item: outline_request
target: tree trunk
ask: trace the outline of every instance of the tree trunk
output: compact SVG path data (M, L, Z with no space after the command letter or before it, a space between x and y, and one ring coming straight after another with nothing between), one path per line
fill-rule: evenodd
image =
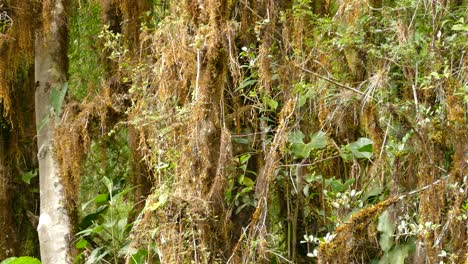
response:
M38 32L36 42L35 72L36 80L36 123L39 128L37 137L39 166L41 211L38 228L42 262L46 264L71 263L71 243L72 237L70 219L65 202L64 184L60 174L58 163L55 157L54 144L57 144L54 137L54 131L57 113L51 113L51 94L54 89L60 90L66 81L68 64L67 53L67 18L66 9L68 4L66 0L44 0L43 5L43 29ZM44 122L43 128L39 127Z

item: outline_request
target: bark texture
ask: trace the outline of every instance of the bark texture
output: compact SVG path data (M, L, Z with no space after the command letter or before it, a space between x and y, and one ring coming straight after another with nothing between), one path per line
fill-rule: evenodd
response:
M64 0L45 0L43 4L43 30L38 32L36 43L36 66L35 70L36 80L36 124L40 124L46 119L44 126L39 130L37 135L40 183L41 205L41 211L38 228L41 251L42 263L71 263L71 250L70 243L72 239L70 219L65 201L64 185L54 153L54 144L59 144L54 137L54 129L58 113L51 113L51 92L55 89L61 90L67 78L67 14L66 10L68 3Z

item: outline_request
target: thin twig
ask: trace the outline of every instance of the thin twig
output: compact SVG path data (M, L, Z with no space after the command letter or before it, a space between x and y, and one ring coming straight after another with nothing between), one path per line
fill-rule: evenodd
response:
M435 185L439 184L441 181L446 179L449 178L450 175L448 175L443 177L427 185L417 189L409 192L398 197L398 200L401 200L407 197L408 196L415 194L428 189Z
M297 65L294 67L296 67L314 76L324 80L333 84L339 87L352 91L361 95L363 96L367 95L365 93L354 88L340 83L327 77L316 73Z
M418 63L416 63L415 72L415 82L412 86L414 100L415 106L415 110L417 114L419 109L418 104L418 99L416 89L417 89L418 81Z

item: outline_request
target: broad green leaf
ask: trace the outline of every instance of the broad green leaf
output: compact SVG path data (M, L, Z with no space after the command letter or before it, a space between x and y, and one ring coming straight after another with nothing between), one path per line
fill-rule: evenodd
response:
M363 201L367 200L372 197L374 197L380 195L383 191L384 189L380 187L376 187L374 188L370 188L365 192L364 193L362 197Z
M358 140L347 145L343 147L343 151L342 156L345 160L349 160L354 157L354 158L359 159L368 159L372 158L373 154L373 141L367 138L359 138ZM349 155L351 154L352 156Z
M291 146L291 150L294 155L299 158L305 158L309 156L312 149L313 148L309 145L311 144L295 143L293 143Z
M23 182L26 182L24 183L30 184L31 179L37 176L37 171L31 171L24 173L21 178Z
M105 176L102 179L103 182L107 188L110 194L111 192L112 194L113 184L112 180Z
M241 155L239 159L241 165L242 164L246 164L250 158L251 156L251 154L243 154L245 155Z
M300 131L297 131L290 133L288 137L288 140L291 144L291 148L290 146L291 151L295 156L300 158L304 158L308 156L310 152L310 147L307 146L304 142L305 135Z
M348 179L344 184L345 188L348 189L350 185L352 185L355 181L355 179Z
M293 144L304 144L304 140L305 136L301 131L296 131L291 133L290 133L288 137L288 141Z
M331 187L332 191L336 193L339 192L343 192L347 190L345 189L347 189L345 185L340 182L342 181L337 180L333 180L331 183Z
M304 180L308 183L310 183L317 179L318 177L319 179L319 175L312 174L308 174L304 176Z
M80 231L82 232L85 232L87 230L89 231L88 236L92 231L91 229L86 229L89 227L95 222L104 214L106 213L109 207L107 206L109 205L103 205L96 209L95 212L92 213L85 216L79 225L79 229L84 231Z
M109 194L105 193L107 194L101 194L97 195L94 199L94 202L99 206L103 204L107 203L107 202L109 199Z
M325 132L321 131L320 131L312 135L311 136L311 140L309 144L310 146L311 147L315 149L321 149L326 147L328 138Z
M86 248L87 244L88 246L88 241L82 238L83 239L81 239L76 243L75 247L78 249L82 249Z
M118 219L116 227L118 231L122 234L125 232L127 224L127 219L125 218L123 218L119 220Z
M248 177L243 177L242 183L241 184L248 187L252 187L254 184L253 180Z
M279 104L278 101L277 101L273 99L269 99L268 102L268 104L272 111L273 109L273 111L276 110Z
M330 179L326 179L325 182L326 187L330 186L331 189L333 193L343 192L347 190L351 184L353 184L355 180L353 179L348 179L345 183L341 183L343 182L339 179L331 178Z
M305 105L305 104L309 98L310 97L303 96L305 95L300 95L299 98L298 102L298 106L299 108Z
M388 211L386 211L382 213L382 214L379 218L378 223L377 230L381 232L380 238L379 240L379 244L384 252L385 252L389 251L392 247L394 243L393 234L394 236L395 227L391 218Z
M468 32L468 24L464 25L465 24L456 24L454 25L453 25L451 29L454 31L463 31Z
M388 252L385 253L383 257L379 260L378 264L405 264L405 259L411 254L415 251L416 245L415 241L414 239L410 239L407 243L399 245L398 245L393 248Z
M248 78L247 78L241 83L239 87L234 90L237 91L244 89L244 88L255 84L259 81L258 80L252 79L250 77Z
M3 260L5 261L0 262L0 264L41 264L41 262L39 259L27 256L23 257L19 257L19 258L13 257Z
M12 257L8 258L4 260L1 262L0 263L1 264L11 264L15 259L16 261L17 257Z

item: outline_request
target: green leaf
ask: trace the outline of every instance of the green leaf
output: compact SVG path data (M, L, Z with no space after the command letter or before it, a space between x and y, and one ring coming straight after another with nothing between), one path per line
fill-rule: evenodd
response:
M305 136L301 131L296 131L291 133L290 133L288 137L288 141L293 144L304 144L304 140Z
M110 194L111 192L112 194L113 184L112 180L105 176L102 179L103 182L107 188Z
M30 184L31 179L37 176L37 170L33 170L35 171L30 171L26 173L23 174L21 178L23 182L28 183L26 184Z
M101 253L104 247L99 247L93 250L85 263L86 264L92 264L97 263L107 255L110 253L110 250L105 250Z
M299 144L293 143L291 146L291 150L294 155L299 158L305 158L309 156L312 149L311 145L310 144L306 144L300 143Z
M268 102L268 104L271 110L274 110L272 111L276 110L279 104L278 101L277 101L273 99L269 99Z
M326 187L330 186L331 189L333 193L343 192L347 190L351 184L352 184L356 181L353 179L348 179L344 184L340 179L336 179L333 177L334 178L326 179L325 182Z
M39 259L31 257L26 256L24 257L18 257L20 258L13 257L3 260L5 261L0 262L0 264L41 264L41 262Z
M80 253L74 258L73 264L80 263L82 263L79 261L81 261L83 257L85 252L84 251Z
M300 131L297 131L290 133L288 137L288 140L291 144L290 150L296 157L300 158L304 158L309 156L311 149L311 147L304 143L304 141L305 135Z
M384 189L380 187L373 187L375 188L371 188L362 195L362 200L365 201L371 202L373 199L374 201L377 196L381 195Z
M304 176L304 180L308 183L310 183L314 181L321 176L319 175L312 174L308 174Z
M359 138L358 140L347 145L343 147L343 151L342 156L345 160L349 160L353 157L357 159L368 159L372 158L373 154L373 141L367 138Z
M246 164L250 158L251 156L251 154L244 154L240 156L239 160L240 164Z
M98 195L94 198L94 202L99 206L105 204L109 199L109 194L105 193L107 194L100 194Z
M346 187L345 185L340 182L342 181L337 180L333 180L330 185L333 192L335 193L342 192L346 191Z
M300 131L296 131L289 134L288 140L291 144L290 151L298 158L304 158L309 157L312 150L317 149L321 149L327 146L327 137L325 132L320 131L314 134L310 135L311 141L305 145L304 141L305 135Z
M244 137L232 137L232 140L233 142L242 144L247 145L249 144L249 142L248 138Z
M49 119L49 115L45 116L37 126L36 129L37 132L40 132L44 126L45 126Z
M464 25L465 24L456 24L452 26L451 30L456 31L463 31L468 32L468 24Z
M393 235L394 235L395 227L391 218L388 211L386 211L382 213L382 214L379 218L378 223L377 230L381 232L382 234L380 235L379 244L382 249L384 252L388 252L393 246L394 242Z
M395 247L388 252L385 253L383 257L379 260L378 264L405 264L405 259L411 254L415 251L416 245L415 241L414 239L410 239L407 243L400 245L395 246Z
M145 257L148 255L148 251L147 250L139 249L137 253L131 255L130 260L130 264L143 264L144 262Z
M88 230L90 229L86 229L89 227L95 222L103 215L107 212L108 208L109 208L108 205L104 205L104 206L99 207L96 211L85 216L79 225L79 230L84 230L82 231Z
M259 80L251 79L250 77L243 80L243 81L238 88L235 89L236 92L245 88L246 87L256 84L258 81Z
M154 203L149 206L149 210L151 211L155 211L156 210L160 207L165 205L169 197L170 196L166 193L163 193L159 196L158 201L159 202Z
M1 264L11 264L15 259L16 261L17 257L11 257L7 259L6 259L1 262L0 263Z
M320 131L312 135L311 136L311 142L309 143L310 147L314 148L315 149L322 149L326 147L328 138L325 132L321 131Z
M65 83L62 88L63 89L58 90L57 87L54 87L51 93L51 105L55 114L60 114L62 106L66 93L68 89L68 83Z
M248 177L244 177L246 176L242 177L242 181L241 184L248 187L252 187L254 184L253 180Z
M127 219L125 218L121 218L123 219L118 220L116 226L117 230L122 234L125 232L127 224Z
M81 239L76 243L75 247L78 249L82 249L86 248L87 244L88 246L88 241L82 238L83 239Z

